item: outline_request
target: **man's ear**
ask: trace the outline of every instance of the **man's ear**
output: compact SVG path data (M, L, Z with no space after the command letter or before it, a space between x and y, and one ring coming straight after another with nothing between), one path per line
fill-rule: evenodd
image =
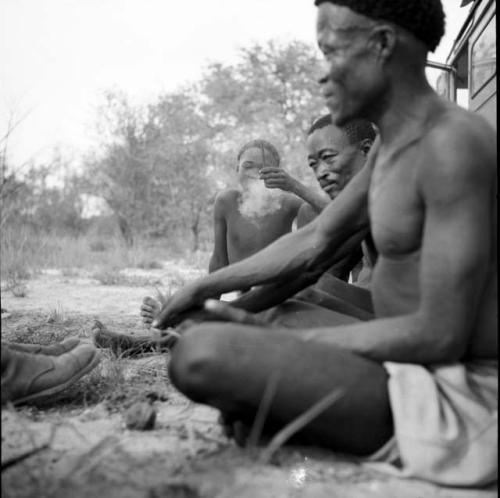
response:
M388 59L394 52L397 41L397 33L396 28L389 24L377 24L372 30L370 36L370 45L379 58L384 59Z
M369 139L370 138L366 138L362 140L359 145L360 150L363 154L363 155L367 156L373 144L373 140Z

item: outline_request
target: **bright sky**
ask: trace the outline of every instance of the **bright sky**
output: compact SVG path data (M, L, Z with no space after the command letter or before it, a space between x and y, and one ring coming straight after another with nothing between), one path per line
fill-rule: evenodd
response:
M15 167L32 158L39 162L49 157L55 147L60 146L64 154L76 157L95 143L93 128L100 91L109 88L123 89L135 103L146 102L162 91L167 91L200 76L208 61L230 62L235 59L238 47L274 39L283 40L298 39L315 45L315 9L311 0L189 0L0 0L0 136L4 135L9 116L13 112L15 119L27 115L9 141L10 161ZM455 37L470 8L459 8L460 0L443 0L447 18L447 33L436 53L430 55L433 60L444 62ZM429 75L432 81L435 77L435 72Z

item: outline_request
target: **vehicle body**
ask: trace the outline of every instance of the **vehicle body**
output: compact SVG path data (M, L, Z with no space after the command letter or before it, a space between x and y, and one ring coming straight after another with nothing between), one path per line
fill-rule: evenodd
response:
M497 99L496 74L496 0L463 0L461 6L463 7L473 2L469 13L454 42L445 64L441 64L428 61L428 66L443 70L437 81L437 89L438 93L482 115L496 128L496 106Z

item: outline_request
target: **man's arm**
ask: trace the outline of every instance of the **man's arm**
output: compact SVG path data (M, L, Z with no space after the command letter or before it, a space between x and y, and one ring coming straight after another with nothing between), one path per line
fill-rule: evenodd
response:
M316 218L318 214L309 203L303 203L300 208L298 212L296 220L297 220L297 228L301 228L312 221Z
M475 322L493 254L493 223L496 177L496 144L490 129L477 123L478 130L462 124L442 132L435 131L430 148L424 154L428 164L414 165L421 169L420 182L421 195L425 204L425 219L421 255L420 282L420 303L416 311L411 314L340 327L312 329L297 337L331 344L378 361L392 361L424 364L457 361L464 357Z
M314 210L318 214L331 202L329 197L321 191L306 187L305 185L281 168L265 167L259 171L260 177L264 181L266 188L278 188L296 195L298 197L308 203Z
M367 161L364 168L347 186L331 204L311 223L301 229L284 236L257 253L244 260L219 270L185 287L176 293L162 309L153 326L163 328L178 321L179 315L194 307L199 307L205 299L235 290L256 285L278 282L305 277L308 285L316 280L323 272L358 246L368 232L367 196L371 175L371 161Z
M227 227L225 211L225 191L216 197L214 207L214 249L211 258L210 258L208 271L211 273L229 264L227 250Z

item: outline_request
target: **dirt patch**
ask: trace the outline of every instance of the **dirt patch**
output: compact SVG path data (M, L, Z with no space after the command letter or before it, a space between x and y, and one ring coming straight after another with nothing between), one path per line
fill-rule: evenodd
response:
M2 409L2 465L33 450L39 451L2 471L2 495L8 497L166 497L267 497L343 497L417 498L428 497L451 498L492 498L497 495L496 486L487 490L466 490L439 488L423 482L394 479L368 469L355 461L319 449L292 447L279 450L269 465L258 464L258 450L241 450L224 437L217 421L218 413L210 408L190 402L171 386L167 374L168 354L151 354L140 359L119 359L105 352L101 364L49 406ZM2 294L2 307L8 311L2 314L2 340L50 343L72 335L92 341L91 329L96 318L112 330L141 335L144 331L138 313L138 307L143 297L155 290L150 287L105 286L87 276L64 276L56 271L27 282L27 297L17 298L10 293ZM155 428L149 431L133 431L126 428L124 414L136 402L149 402L156 411ZM175 276L180 284L198 275L193 272ZM159 278L165 288L170 285L155 269L147 272L153 278Z

